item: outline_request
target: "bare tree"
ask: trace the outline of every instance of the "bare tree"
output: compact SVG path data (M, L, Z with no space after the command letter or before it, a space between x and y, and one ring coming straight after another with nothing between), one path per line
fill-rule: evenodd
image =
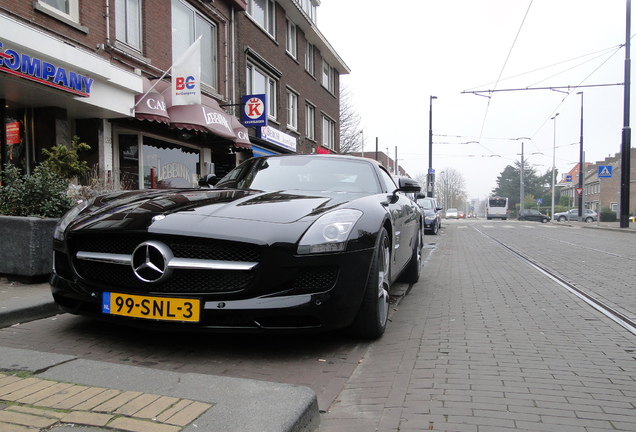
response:
M459 208L463 206L466 200L467 196L465 188L465 180L460 172L453 168L446 168L436 175L435 184L435 190L437 197L438 203L442 205L444 209L451 208Z
M339 112L340 120L340 153L347 154L361 151L364 137L361 125L361 118L359 114L355 109L352 94L350 90L347 86L342 85L340 89L340 108Z

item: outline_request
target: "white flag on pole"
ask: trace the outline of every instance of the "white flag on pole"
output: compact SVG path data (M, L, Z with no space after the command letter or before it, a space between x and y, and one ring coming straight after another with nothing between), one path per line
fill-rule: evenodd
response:
M201 70L201 37L199 37L184 53L178 61L172 66L172 105L188 105L201 103L201 88L200 84Z

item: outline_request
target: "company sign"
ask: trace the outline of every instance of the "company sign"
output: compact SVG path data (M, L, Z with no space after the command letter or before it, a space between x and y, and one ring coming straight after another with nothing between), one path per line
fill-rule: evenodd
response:
M0 70L15 76L36 82L84 97L89 97L94 80L82 75L68 70L58 65L42 60L12 49L4 49L2 41L0 43Z
M242 113L242 122L245 127L253 127L268 126L267 118L268 119L266 100L266 94L258 94L256 95L242 95L242 104L243 108Z
M290 135L284 133L272 127L266 126L257 128L257 136L262 139L294 152L296 151L297 139Z

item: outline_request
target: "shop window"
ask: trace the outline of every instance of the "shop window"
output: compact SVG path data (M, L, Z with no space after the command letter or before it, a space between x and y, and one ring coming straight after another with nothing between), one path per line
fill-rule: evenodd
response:
M201 83L210 87L216 90L218 85L217 62L217 30L216 26L187 3L181 0L172 0L172 52L173 62L178 61L184 53L197 38L201 36Z
M199 177L198 168L200 160L200 154L199 150L174 144L148 137L143 137L143 144L142 148L143 160L143 171L144 181L143 188L155 188L159 189L178 188L189 188L197 186Z
M116 0L115 4L116 26L116 35L117 41L121 42L141 52L141 0Z

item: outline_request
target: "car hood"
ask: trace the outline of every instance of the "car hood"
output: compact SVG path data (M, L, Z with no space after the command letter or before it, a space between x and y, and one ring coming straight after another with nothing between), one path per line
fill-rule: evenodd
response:
M223 220L239 220L283 224L289 224L311 215L316 215L345 204L352 200L361 197L357 194L292 191L260 192L256 191L224 189L190 189L186 190L152 190L121 192L97 198L92 204L72 226L72 230L139 229L151 229L151 226L162 231L187 231L203 221L212 219Z

